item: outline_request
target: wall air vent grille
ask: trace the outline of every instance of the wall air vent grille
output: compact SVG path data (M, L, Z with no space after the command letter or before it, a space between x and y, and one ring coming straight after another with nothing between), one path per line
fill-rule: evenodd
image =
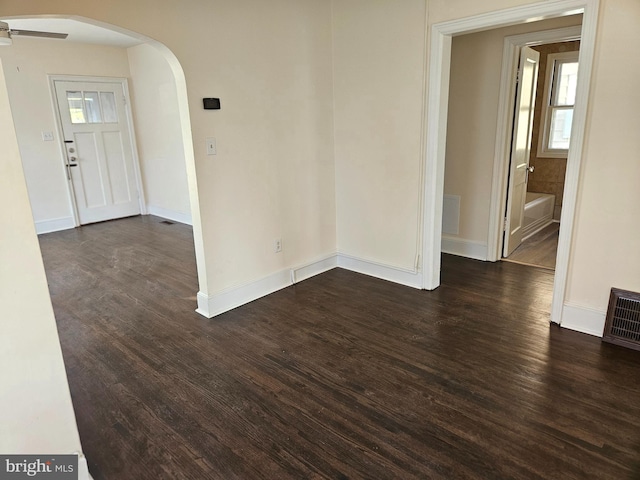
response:
M638 350L640 350L640 293L633 292L612 288L610 298L603 337L603 341L619 345Z

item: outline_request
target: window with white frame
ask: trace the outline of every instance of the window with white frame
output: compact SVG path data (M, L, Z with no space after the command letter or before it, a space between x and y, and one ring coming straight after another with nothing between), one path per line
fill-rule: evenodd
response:
M549 157L566 158L568 153L576 92L578 69L578 59L579 51L548 54L547 60L543 110L544 128L540 129L538 156Z

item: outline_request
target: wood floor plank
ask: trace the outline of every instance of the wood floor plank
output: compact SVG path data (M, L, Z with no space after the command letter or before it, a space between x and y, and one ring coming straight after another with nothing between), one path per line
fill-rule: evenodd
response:
M443 479L609 479L640 478L640 353L602 343L599 339L548 325L554 273L513 263L488 263L444 255L441 287L432 292L420 291L337 268L209 320L194 313L197 282L191 228L180 224L165 225L157 217L136 217L40 236L40 240L83 447L94 479L408 479L412 478Z
M503 260L528 265L537 266L553 270L555 269L557 253L560 223L554 222L544 228L527 239L506 258Z

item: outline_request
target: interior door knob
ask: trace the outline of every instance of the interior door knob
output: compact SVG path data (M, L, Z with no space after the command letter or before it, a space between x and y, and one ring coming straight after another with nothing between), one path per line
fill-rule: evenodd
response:
M533 173L535 168L535 166L533 165L531 165L527 167L527 170L531 173Z

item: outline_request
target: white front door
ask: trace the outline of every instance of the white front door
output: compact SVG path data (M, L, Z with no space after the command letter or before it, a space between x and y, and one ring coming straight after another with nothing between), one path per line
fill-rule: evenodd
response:
M54 80L54 84L64 137L67 167L73 191L80 225L140 214L139 196L134 165L134 157L128 117L125 110L125 92L122 79L113 82L67 81Z
M515 108L509 180L503 257L508 257L522 242L523 233L524 211L526 196L533 123L539 59L539 53L526 46L521 51Z

